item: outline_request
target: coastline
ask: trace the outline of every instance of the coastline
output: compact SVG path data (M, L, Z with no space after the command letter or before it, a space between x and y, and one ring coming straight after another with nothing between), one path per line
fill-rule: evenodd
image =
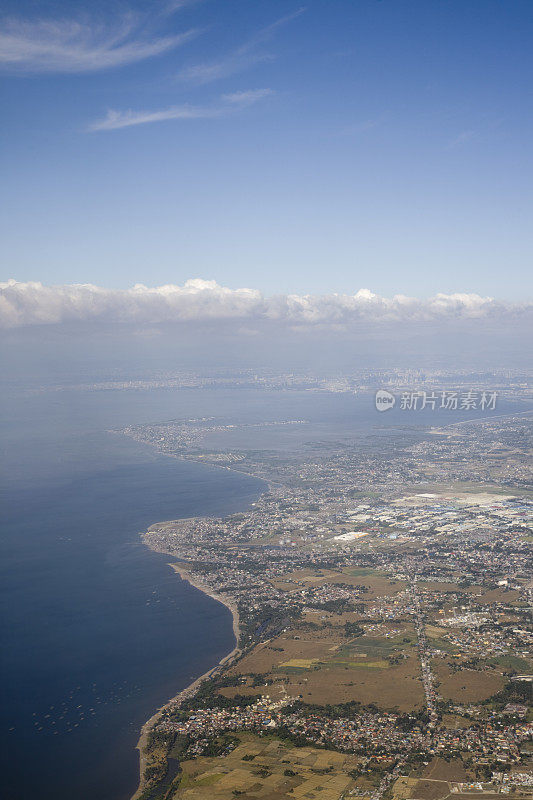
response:
M201 683L212 675L216 671L230 664L241 652L239 647L240 633L240 621L237 605L231 597L219 595L188 570L186 563L169 562L169 566L184 580L188 581L191 585L210 597L226 606L232 614L233 630L236 641L235 648L216 664L160 707L155 712L141 727L139 738L135 748L139 753L139 781L137 789L130 800L138 800L146 787L144 776L147 760L144 752L148 739L149 732L161 714L168 708L194 694ZM183 461L189 461L202 464L208 467L227 470L262 481L266 487L265 491L271 491L272 484L276 485L276 481L268 480L263 476L237 469L233 466L207 463L193 458L189 458L184 454L162 452L156 446L151 445L161 455ZM152 549L146 540L145 536L141 534L143 542L147 548ZM161 524L160 522L150 526L148 530Z
M216 664L173 697L156 711L142 726L136 748L139 752L139 782L136 792L132 795L131 800L138 800L146 787L144 776L146 765L145 749L148 739L149 732L159 717L167 708L186 699L194 694L202 682L212 676L214 672L226 666L240 654L239 642L240 636L240 620L237 606L230 597L217 594L188 570L185 566L174 562L169 564L178 575L192 586L210 597L226 606L232 614L233 627L236 643L232 651L225 656Z

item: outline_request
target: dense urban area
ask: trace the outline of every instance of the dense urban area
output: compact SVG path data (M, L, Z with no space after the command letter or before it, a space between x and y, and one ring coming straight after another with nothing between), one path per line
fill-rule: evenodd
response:
M141 785L136 796L144 800L221 798L323 800L358 797L380 800L438 800L469 795L488 800L498 793L520 798L533 795L531 690L533 493L531 489L531 416L518 414L439 427L379 426L358 437L317 438L304 418L237 425L214 419L182 420L128 429L123 433L155 446L160 452L250 474L266 481L265 491L247 511L224 518L195 518L154 524L143 537L148 547L167 554L174 569L199 588L224 602L232 611L237 639L236 651L172 701L146 726L141 743ZM219 446L234 428L263 435L263 444L252 449ZM269 428L299 430L298 446L288 449L269 448Z

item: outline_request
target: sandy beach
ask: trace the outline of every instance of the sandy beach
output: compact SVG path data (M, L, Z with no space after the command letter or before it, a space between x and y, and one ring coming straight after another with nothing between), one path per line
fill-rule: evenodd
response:
M171 568L183 579L187 581L196 588L227 607L231 611L233 620L233 629L236 640L235 648L204 674L200 676L155 712L142 727L136 748L139 752L139 785L131 800L138 800L145 788L144 774L146 766L145 748L148 740L149 732L163 711L193 695L202 682L212 676L215 671L227 665L240 654L238 644L240 636L239 615L237 606L229 597L215 593L211 588L205 584L196 576L192 574L182 564L170 563Z

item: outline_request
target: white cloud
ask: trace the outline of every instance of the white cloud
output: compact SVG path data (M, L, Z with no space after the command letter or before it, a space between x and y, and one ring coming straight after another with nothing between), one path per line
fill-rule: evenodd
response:
M109 131L144 124L169 120L183 120L212 118L220 115L220 108L197 107L188 105L171 107L156 111L137 111L129 110L123 111L109 110L105 118L89 125L89 131Z
M92 131L107 131L145 124L170 120L210 119L223 116L234 112L240 108L251 105L261 99L274 93L270 88L236 92L232 94L223 95L220 102L205 106L196 106L190 105L174 106L154 111L135 111L130 109L125 111L109 110L106 117L91 124L87 130Z
M168 2L164 3L161 9L160 14L163 16L169 16L189 6L194 5L202 1L200 0L169 0Z
M247 288L231 289L210 281L195 279L186 282L183 286L167 285L152 288L139 284L127 290L116 290L85 284L46 286L38 282L23 283L12 280L0 284L0 325L4 328L74 322L106 322L148 325L172 322L196 324L225 321L234 324L236 330L260 324L287 325L299 327L327 327L334 329L362 323L370 327L387 323L453 323L459 320L501 322L508 324L510 320L531 319L533 308L531 304L518 305L506 304L475 294L438 294L426 301L399 295L386 299L363 288L354 294L264 296L259 291Z
M454 149L462 146L475 139L477 135L474 130L465 130L460 133L451 140L447 145L447 149Z
M19 19L6 19L0 29L0 67L22 72L35 72L84 73L122 66L156 56L182 45L198 33L193 30L170 36L158 36L148 29L148 20L129 13L111 23L103 24L86 20L47 20L27 21Z
M269 40L275 33L279 29L299 16L306 10L302 7L294 12L284 16L261 30L242 45L218 60L209 61L192 65L181 70L178 74L178 79L184 82L199 85L226 78L243 71L258 63L270 60L274 57L267 52L262 52L258 49Z
M238 91L231 93L222 95L222 100L225 102L237 105L249 105L255 103L256 101L275 93L272 89L265 88L265 89L248 90Z
M341 129L337 134L339 136L355 136L367 132L376 128L379 124L380 120L376 119L369 119L349 125Z
M198 64L182 69L177 77L182 81L198 85L206 84L218 80L230 77L249 68L258 63L271 60L273 57L268 54L254 53L239 50L218 61Z

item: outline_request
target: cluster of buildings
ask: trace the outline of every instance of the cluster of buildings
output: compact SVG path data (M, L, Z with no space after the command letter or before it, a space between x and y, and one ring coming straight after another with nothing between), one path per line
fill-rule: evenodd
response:
M495 421L481 425L466 424L450 433L436 432L377 435L356 446L322 443L298 453L246 451L212 452L202 447L206 429L217 434L233 426L179 423L132 430L128 433L156 445L161 451L215 463L238 460L238 469L267 480L270 488L246 512L227 517L185 520L153 526L144 538L148 546L183 562L206 586L238 607L241 625L240 649L245 652L285 631L308 610L325 608L354 609L365 632L377 632L391 622L411 622L416 630L420 672L425 694L425 716L399 724L399 714L367 710L348 718L309 713L287 701L276 703L265 697L253 705L197 709L183 717L183 713L163 715L156 727L162 732L189 736L189 756L201 754L215 735L232 730L270 731L385 761L394 756L397 765L415 756L470 754L477 764L519 764L521 744L532 734L526 718L488 710L456 729L441 724L438 687L432 673L433 658L445 655L460 662L514 656L529 658L533 639L527 620L533 589L530 538L533 532L533 505L526 493L508 488L510 482L519 487L528 474L526 421ZM355 586L341 579L353 567L384 575L399 583L395 591L378 595L366 591L363 579ZM491 491L427 490L430 483L487 480L490 474ZM322 577L314 583L301 581L302 570ZM381 796L393 774L391 770L376 796Z
M213 739L224 733L242 731L277 732L300 741L304 739L311 744L359 754L378 762L415 754L428 759L437 755L449 757L464 755L481 763L497 763L511 765L520 761L520 745L532 737L533 724L524 722L506 725L495 725L490 721L457 730L439 726L430 730L420 719L413 717L406 722L399 714L363 711L353 718L330 718L325 714L310 714L302 710L293 710L294 697L275 702L265 696L252 705L243 707L198 709L188 714L185 719L175 719L174 709L169 709L156 725L156 730L190 737L186 757L194 757L202 754Z

